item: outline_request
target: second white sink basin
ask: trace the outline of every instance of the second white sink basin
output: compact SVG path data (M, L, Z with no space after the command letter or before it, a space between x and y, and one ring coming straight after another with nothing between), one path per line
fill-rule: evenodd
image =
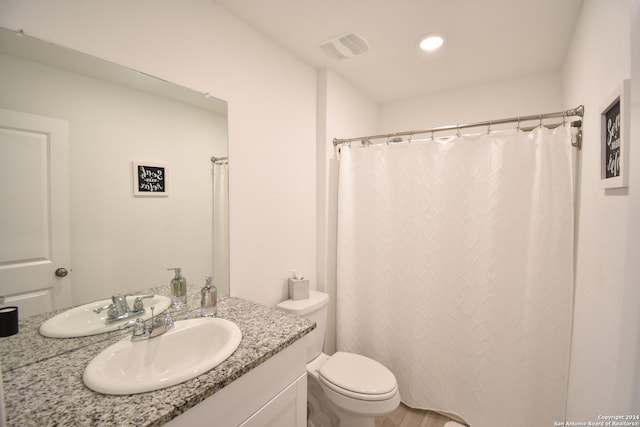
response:
M93 310L107 305L111 303L111 298L99 301L90 303L70 309L51 318L46 321L40 326L39 331L44 336L56 338L64 338L79 337L99 334L116 330L122 321L106 324L107 310L104 310L97 315ZM151 318L151 311L149 307L154 306L154 312L156 316L164 311L170 306L171 302L170 298L160 295L156 295L151 298L142 300L146 311L142 314L132 316L132 318L141 317L146 320ZM126 296L129 307L133 307L136 296Z
M97 392L116 395L134 394L156 390L178 384L202 374L215 367L229 357L237 348L242 338L242 333L236 324L227 320L218 318L197 318L174 322L174 327L162 335L144 341L132 342L130 336L108 347L94 358L88 365L83 374L83 380L87 386Z

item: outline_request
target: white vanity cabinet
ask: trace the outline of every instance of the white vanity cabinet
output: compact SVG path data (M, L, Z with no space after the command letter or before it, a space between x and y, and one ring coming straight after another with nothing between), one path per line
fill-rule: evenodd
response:
M306 422L306 412L307 408L306 399L307 382L306 373L304 373L293 383L275 397L240 425L242 427L276 427L287 426L291 427L298 426L303 427Z
M207 399L166 424L170 427L188 427L201 426L234 427L238 426L247 427L306 427L307 388L306 367L306 341L307 335L228 385Z

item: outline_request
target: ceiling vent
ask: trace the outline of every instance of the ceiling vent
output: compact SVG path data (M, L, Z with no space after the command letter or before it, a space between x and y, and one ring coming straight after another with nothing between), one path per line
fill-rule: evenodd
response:
M370 48L368 42L360 35L353 33L348 33L332 38L321 43L320 47L327 55L333 59L341 60L350 58L368 51Z

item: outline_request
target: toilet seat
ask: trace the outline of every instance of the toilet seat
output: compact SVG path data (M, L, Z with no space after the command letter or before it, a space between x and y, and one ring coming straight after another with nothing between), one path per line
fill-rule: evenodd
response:
M337 393L350 398L368 401L381 401L393 398L398 392L396 380L393 374L385 367L376 361L361 355L344 352L338 352L333 355L323 364L318 372L320 381L326 386Z

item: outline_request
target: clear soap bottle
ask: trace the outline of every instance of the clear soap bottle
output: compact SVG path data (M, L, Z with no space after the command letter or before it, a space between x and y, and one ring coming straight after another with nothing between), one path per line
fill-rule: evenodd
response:
M181 275L181 267L171 268L167 270L175 270L175 277L171 281L171 307L175 309L186 307L187 303L187 285L186 278Z
M201 315L204 317L215 317L217 313L217 289L213 284L213 280L212 276L205 276L205 286L201 290Z

